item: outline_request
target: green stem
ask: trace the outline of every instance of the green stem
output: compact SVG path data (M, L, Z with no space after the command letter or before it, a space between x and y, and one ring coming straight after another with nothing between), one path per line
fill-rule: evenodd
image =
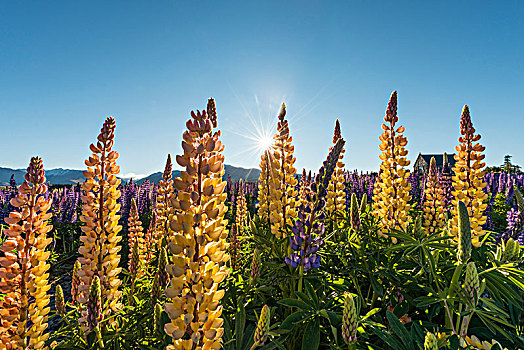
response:
M298 292L302 292L303 277L304 273L304 266L302 265L300 265L299 272L299 279L298 288Z
M102 338L99 325L97 325L94 331L95 331L98 342L99 345L101 349L103 349L105 348L104 343L102 339Z

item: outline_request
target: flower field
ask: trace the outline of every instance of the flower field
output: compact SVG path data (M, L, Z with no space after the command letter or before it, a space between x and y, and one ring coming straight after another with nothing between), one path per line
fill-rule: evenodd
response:
M50 186L45 178L44 159L32 157L23 183L0 188L0 216L4 223L0 240L0 349L217 349L240 350L263 349L370 349L420 350L455 349L524 349L524 198L524 174L486 171L481 135L475 128L467 105L457 120L457 139L455 147L454 166L445 161L440 169L433 157L427 173L411 171L405 129L397 113L397 92L393 92L387 105L378 144L381 164L376 174L345 170L352 164L346 153L353 145L342 136L339 120L334 121L333 141L321 168L310 171L295 169L293 134L282 103L272 145L261 154L259 182L234 181L224 176L224 148L214 99L209 99L206 108L192 112L184 127L182 147L168 155L161 182L122 183L119 174L115 119L108 116L92 145L86 139L85 182L76 186ZM183 169L180 177L172 177L174 167Z

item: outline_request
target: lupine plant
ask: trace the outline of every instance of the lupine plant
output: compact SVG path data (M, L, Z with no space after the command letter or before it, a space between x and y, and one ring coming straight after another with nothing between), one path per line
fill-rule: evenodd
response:
M346 203L344 189L345 191L344 178L344 164L342 160L345 150L342 149L330 182L327 189L326 204L326 213L335 220L334 214L339 213L344 213L346 208L345 201ZM333 139L333 145L336 145L337 141L342 138L339 120L337 119L336 121Z
M90 148L93 153L85 162L87 169L84 173L86 180L82 186L85 193L82 197L83 203L81 221L86 224L81 228L84 234L81 238L83 244L79 249L81 269L77 272L80 280L78 301L82 304L88 305L91 285L96 276L99 280L101 295L101 319L108 318L122 308L120 299L122 292L119 288L121 283L119 276L121 270L119 266L121 246L118 245L122 238L119 234L122 228L118 223L120 205L115 202L121 196L118 187L121 181L117 178L120 168L116 164L119 154L113 149L116 124L114 118L108 117L105 121L95 144L91 144ZM88 312L84 309L83 316L79 319L80 323L88 323Z
M173 202L174 208L181 211L180 215L170 215L169 238L170 263L166 266L171 278L170 285L164 292L169 300L164 307L171 321L164 326L166 333L173 338L173 345L168 345L167 350L200 348L211 349L219 349L223 331L222 307L220 303L225 291L218 289L218 285L228 275L224 264L228 259L226 240L227 236L226 223L223 218L226 210L224 189L226 184L221 177L224 173L224 157L221 152L225 149L219 138L220 132L213 132L213 122L208 116L206 111L191 112L191 118L186 122L187 129L183 135L182 147L184 152L182 156L177 156L177 163L184 168L180 178L174 178L174 185L178 192Z
M404 148L407 144L407 138L402 134L406 129L402 126L396 126L399 119L397 115L397 93L395 90L391 96L387 107L382 128L384 131L379 138L381 142L380 147L381 153L380 158L382 162L380 166L379 177L373 191L373 215L380 221L381 227L379 234L388 238L388 233L391 229L402 230L406 230L408 223L408 213L410 209L410 197L409 193L411 186L407 181L410 172L405 168L411 163L406 158L408 151ZM393 244L396 242L396 238L392 237Z
M48 280L50 266L47 261L51 252L45 250L52 240L46 236L53 226L47 224L52 215L48 212L51 207L51 199L46 199L47 188L45 174L41 157L32 157L17 195L11 199L11 205L15 208L4 221L10 226L4 232L8 237L1 246L1 251L5 254L0 259L0 293L5 293L0 303L0 349L43 349L50 333L44 334L47 325L49 297L47 293L49 289Z
M471 217L470 221L472 232L472 244L477 247L482 244L481 238L486 233L482 227L486 221L486 216L483 215L487 205L484 201L487 199L487 194L482 190L487 184L483 181L485 164L483 160L485 157L482 153L485 147L478 143L481 137L476 131L472 124L469 107L465 104L460 120L460 129L459 146L456 146L455 165L453 169L455 174L453 178L454 195L452 211L453 216L452 221L451 231L456 238L458 235L458 216L456 210L459 201L464 202Z
M26 180L18 190L13 182L0 190L1 215L9 226L0 226L0 349L191 349L260 350L281 349L374 349L393 350L524 349L522 337L524 306L524 251L522 229L524 203L520 191L524 186L524 176L512 173L483 173L480 147L467 113L463 113L461 144L453 180L446 164L439 174L432 160L429 174L407 172L404 129L397 125L396 96L393 92L387 110L381 138L381 174L342 171L344 210L335 210L343 215L327 215L329 195L344 145L338 138L316 177L305 169L300 179L294 172L294 151L284 108L280 111L274 144L263 152L259 183L241 182L225 174L223 149L214 99L209 99L205 111L194 111L183 134L182 153L175 159L182 172L174 179L170 155L159 185L145 180L133 180L124 185L118 178L117 153L113 150L115 121L108 117L86 163L86 183L69 187L46 186L41 161L32 159ZM479 236L475 226L490 230L477 213L488 204L495 234ZM240 188L246 203L241 234L233 207L243 207ZM449 195L476 198L470 201L454 199L451 205ZM79 257L71 251L80 244ZM141 225L150 227L143 235ZM468 181L476 185L465 190ZM120 250L127 255L120 262ZM468 154L471 172L467 174ZM484 244L475 245L480 237Z

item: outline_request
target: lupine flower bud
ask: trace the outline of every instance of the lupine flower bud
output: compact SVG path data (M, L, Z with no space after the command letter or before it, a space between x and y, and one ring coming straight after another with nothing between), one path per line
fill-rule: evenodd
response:
M167 252L166 248L161 248L160 254L158 262L158 266L157 273L159 277L158 281L160 286L163 288L163 287L168 286L167 285L169 281L169 276L166 270L166 266L168 262L167 253Z
M366 212L367 204L367 200L368 198L366 193L365 192L362 196L361 202L360 205L360 210L359 208L360 213L364 213Z
M270 324L270 310L268 306L264 305L261 311L260 318L259 318L256 330L255 329L254 341L256 345L263 345L266 340L268 335Z
M252 261L251 268L251 275L252 279L254 279L258 278L260 274L261 264L261 257L258 248L255 248Z
M358 314L354 300L350 293L344 293L344 304L342 326L342 335L344 339L347 344L354 344L357 338L356 337L358 322Z
M97 327L102 318L101 294L100 279L96 274L91 284L88 303L87 308L87 320L90 331Z
M478 294L480 290L480 285L479 278L476 267L474 262L469 262L466 267L465 284L465 288L466 294L471 298L469 299L474 300L478 298Z
M352 229L358 232L361 228L360 214L358 206L358 201L355 193L352 193L351 200L351 212L350 210L351 225Z
M438 342L436 337L433 333L429 332L426 335L424 345L424 350L438 350Z
M156 303L154 307L154 333L156 333L160 332L161 327L160 322L161 314L163 309L161 305L158 303Z
M215 100L213 98L209 98L208 100L207 107L207 112L208 116L212 123L213 128L216 128L217 126L217 116Z
M458 259L459 263L465 264L469 259L471 255L472 246L471 239L471 231L469 218L467 209L465 205L462 201L458 201L458 229L459 227L457 259Z
M132 251L131 256L129 263L129 272L134 275L137 273L139 264L140 264L140 259L138 249L138 242L135 242L132 247Z
M512 261L516 251L516 248L520 250L520 248L518 242L514 241L512 237L505 242L503 242L502 262L503 261Z
M57 312L59 315L63 315L66 311L65 306L64 296L62 287L58 284L56 288L55 295L55 308Z
M81 265L79 261L77 260L74 265L73 269L71 287L71 294L72 304L75 305L78 303L79 293L80 278L78 275L78 271L81 270Z

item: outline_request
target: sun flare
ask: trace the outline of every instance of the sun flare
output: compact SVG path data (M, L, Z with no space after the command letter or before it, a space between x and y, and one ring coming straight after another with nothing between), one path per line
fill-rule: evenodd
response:
M258 149L263 152L267 150L273 146L274 141L271 135L260 135L260 137L256 140Z

